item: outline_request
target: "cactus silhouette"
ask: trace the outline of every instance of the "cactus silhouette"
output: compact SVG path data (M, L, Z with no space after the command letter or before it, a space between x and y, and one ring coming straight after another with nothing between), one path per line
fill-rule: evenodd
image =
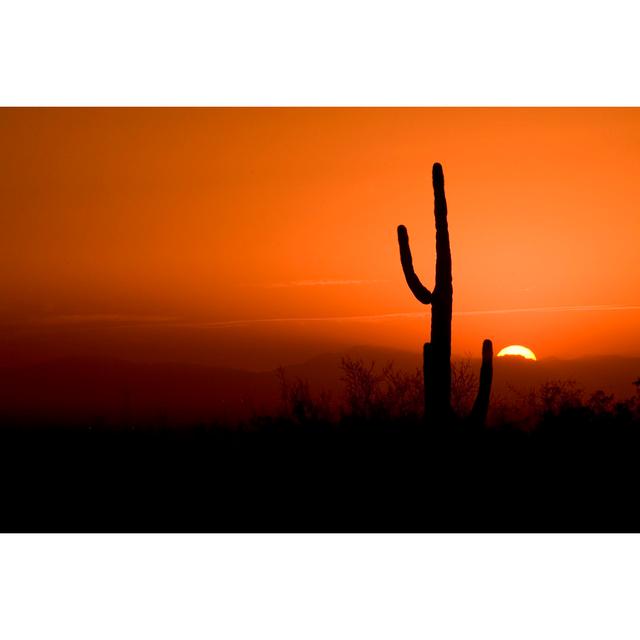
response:
M434 211L436 231L436 265L435 286L432 292L423 285L414 270L407 229L404 225L399 225L397 229L401 263L406 281L411 291L420 303L431 306L431 341L424 344L423 355L425 419L430 424L441 424L451 421L454 417L451 405L451 330L453 291L452 280L452 264L447 217L447 205L445 196L443 168L439 163L434 163L432 171L434 198ZM492 365L493 349L490 339L483 342L479 389L470 417L472 422L482 425L485 421L489 403L493 370Z

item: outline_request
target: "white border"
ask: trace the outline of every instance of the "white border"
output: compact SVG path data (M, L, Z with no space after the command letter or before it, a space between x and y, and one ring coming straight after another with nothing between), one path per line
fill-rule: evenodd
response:
M114 0L110 2L24 0L0 5L0 105L321 105L540 106L544 105L635 106L640 104L638 20L636 2L466 0L372 2L333 0L313 3L289 0L215 2ZM119 638L325 638L492 638L637 638L640 562L637 536L4 536L0 537L0 638Z
M463 535L375 535L65 536L5 536L0 543L0 637L15 640L23 638L99 639L252 638L342 640L453 638L500 640L592 638L636 639L640 632L639 601L640 549L637 536Z
M327 0L313 2L297 0L160 1L118 0L97 3L86 0L24 0L3 3L0 15L0 105L258 105L540 106L545 105L635 106L640 104L640 84L637 80L640 45L637 2L625 0L592 1L434 0Z

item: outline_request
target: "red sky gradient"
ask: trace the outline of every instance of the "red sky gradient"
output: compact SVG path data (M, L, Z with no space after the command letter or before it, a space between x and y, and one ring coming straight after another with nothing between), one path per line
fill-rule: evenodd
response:
M429 309L415 301L402 278L395 226L408 226L416 269L426 286L433 287L435 254L431 166L435 160L444 164L453 260L454 294L453 352L479 355L482 338L491 337L497 350L513 342L529 346L540 358L608 354L640 355L640 109L1 109L0 204L3 231L0 236L1 356L4 361L65 355L105 355L142 360L185 360L254 368L270 367L341 346L372 343L419 351L428 334Z

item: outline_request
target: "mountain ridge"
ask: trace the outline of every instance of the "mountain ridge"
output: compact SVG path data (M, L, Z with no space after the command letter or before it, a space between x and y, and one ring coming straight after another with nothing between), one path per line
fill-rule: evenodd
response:
M279 408L281 389L276 368L260 371L185 362L137 362L119 358L74 356L67 358L56 358L40 363L0 365L0 418L4 421L38 421L87 422L98 418L111 424L148 423L159 420L168 424L177 424L216 420L233 421L259 415L273 415ZM516 358L494 360L494 383L492 392L495 399L513 396L514 392L527 392L551 380L572 380L588 394L600 388L622 400L635 394L633 382L640 377L640 356L599 355L570 359L546 358L534 362ZM361 359L367 364L374 362L379 369L391 361L396 368L412 371L422 366L420 354L407 351L360 345L343 350L324 353L295 364L282 367L286 380L301 379L307 381L314 396L324 390L339 396L343 388L341 364L343 358ZM468 359L474 376L479 374L480 358L454 358L454 363Z

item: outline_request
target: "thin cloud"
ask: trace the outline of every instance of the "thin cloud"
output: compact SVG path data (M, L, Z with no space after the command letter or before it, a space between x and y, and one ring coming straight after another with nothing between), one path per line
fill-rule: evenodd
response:
M389 280L373 279L319 279L315 280L303 280L275 283L261 285L265 288L281 288L304 287L344 286L357 286L389 282Z
M454 312L454 315L493 315L519 313L543 313L562 312L566 311L571 312L586 312L609 311L640 310L640 305L579 305L575 306L560 306L519 308L490 310L466 311Z
M173 317L147 315L119 314L70 314L66 315L47 316L39 318L34 318L29 321L30 324L47 325L73 325L125 323L130 324L164 323L174 321Z
M243 325L318 322L378 322L392 319L413 318L424 318L427 312L403 312L369 315L308 317L293 317L232 320L203 323L194 326L216 328L234 327ZM483 310L454 311L452 315L463 316L495 315L523 313L587 312L598 312L636 310L640 310L640 305L583 305L579 306L559 306L518 308Z
M255 318L226 320L205 322L180 321L173 317L118 314L80 314L51 316L31 320L30 325L67 326L161 325L180 328L197 328L204 329L227 328L265 324L366 322L373 323L396 319L404 319L423 318L429 313L425 311L361 315L336 316ZM595 312L635 311L640 310L640 305L576 305L572 306L560 306L454 311L453 316L472 316L529 313Z

